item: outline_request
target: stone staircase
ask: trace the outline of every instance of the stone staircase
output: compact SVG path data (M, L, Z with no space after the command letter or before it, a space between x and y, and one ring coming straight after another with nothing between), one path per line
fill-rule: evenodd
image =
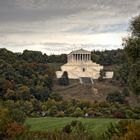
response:
M80 77L79 79L81 84L86 85L92 85L94 83L92 78L90 77Z

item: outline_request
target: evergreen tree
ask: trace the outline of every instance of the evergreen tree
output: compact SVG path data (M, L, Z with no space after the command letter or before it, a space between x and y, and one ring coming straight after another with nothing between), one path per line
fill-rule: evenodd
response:
M106 77L106 73L105 70L101 69L103 70L100 70L100 75L98 79L100 81L104 81L102 80Z
M65 70L61 78L58 79L59 84L61 85L65 85L65 86L69 85L69 81L68 74Z

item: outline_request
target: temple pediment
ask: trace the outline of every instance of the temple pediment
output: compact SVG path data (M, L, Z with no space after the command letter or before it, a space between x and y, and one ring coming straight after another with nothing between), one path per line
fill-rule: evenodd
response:
M69 54L67 55L74 54L91 54L91 52L83 49L81 49L73 51Z

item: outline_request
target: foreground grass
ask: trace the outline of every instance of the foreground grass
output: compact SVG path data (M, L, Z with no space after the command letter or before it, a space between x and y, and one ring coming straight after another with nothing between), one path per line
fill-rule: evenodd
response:
M69 123L73 120L78 120L82 122L91 133L94 132L94 134L95 134L99 135L104 133L107 129L107 127L108 127L110 123L116 123L120 120L118 119L102 118L78 118L66 117L62 118L50 117L47 117L43 118L30 118L26 120L26 124L30 125L31 126L31 130L34 131L38 130L41 131L49 131L58 130L62 129L65 125Z

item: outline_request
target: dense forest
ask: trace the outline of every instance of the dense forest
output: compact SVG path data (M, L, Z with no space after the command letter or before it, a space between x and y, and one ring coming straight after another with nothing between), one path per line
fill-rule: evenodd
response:
M48 63L66 63L66 54L58 55L51 55L49 56L38 51L32 51L26 50L22 53L14 53L5 49L0 49L0 139L34 139L44 139L46 138L52 140L60 139L63 140L67 139L71 140L75 139L88 140L131 140L133 139L138 140L140 136L139 134L140 128L140 123L135 123L135 121L120 121L118 124L110 126L105 134L99 138L97 138L86 130L85 126L80 122L75 121L70 124L66 125L61 131L53 132L32 132L29 127L24 124L26 117L42 117L46 116L61 117L68 116L77 117L83 117L85 113L89 113L89 117L102 117L128 119L139 119L140 113L140 108L138 103L138 106L130 106L127 100L130 94L134 96L139 104L140 99L140 33L140 16L137 16L132 20L130 25L131 35L123 40L124 49L113 50L109 51L92 51L92 60L102 65L107 66L115 66L114 76L111 82L116 84L120 84L125 87L123 91L118 92L108 93L108 95L105 102L93 102L73 100L65 101L61 96L56 93L53 93L52 86L53 88L53 81L55 78L55 72L53 68ZM66 73L65 74L60 81L65 77Z
M45 100L48 98L49 94L51 91L52 90L54 73L53 69L47 65L47 63L30 62L29 64L29 62L25 60L20 58L18 54L13 53L5 49L0 49L0 95L1 99L8 99L19 100L17 99L29 100L34 97L39 100ZM41 55L35 55L38 56L41 60L43 59L39 56L43 56L41 52ZM40 54L40 52L33 52L36 54ZM31 56L29 53L29 57ZM33 57L29 58L32 59L32 58Z
M23 51L23 53L14 53L10 51L3 48L4 49L0 49L0 60L6 60L4 61L11 63L9 62L24 61L30 63L34 62L35 63L41 63L45 64L50 63L66 63L67 61L67 56L66 54L56 55L51 55L43 54L43 53L39 51L35 51L27 50ZM92 51L92 61L96 62L97 63L102 65L107 66L118 64L120 64L125 63L123 62L127 60L126 59L125 53L123 49L116 49L118 50L114 50L96 51Z

